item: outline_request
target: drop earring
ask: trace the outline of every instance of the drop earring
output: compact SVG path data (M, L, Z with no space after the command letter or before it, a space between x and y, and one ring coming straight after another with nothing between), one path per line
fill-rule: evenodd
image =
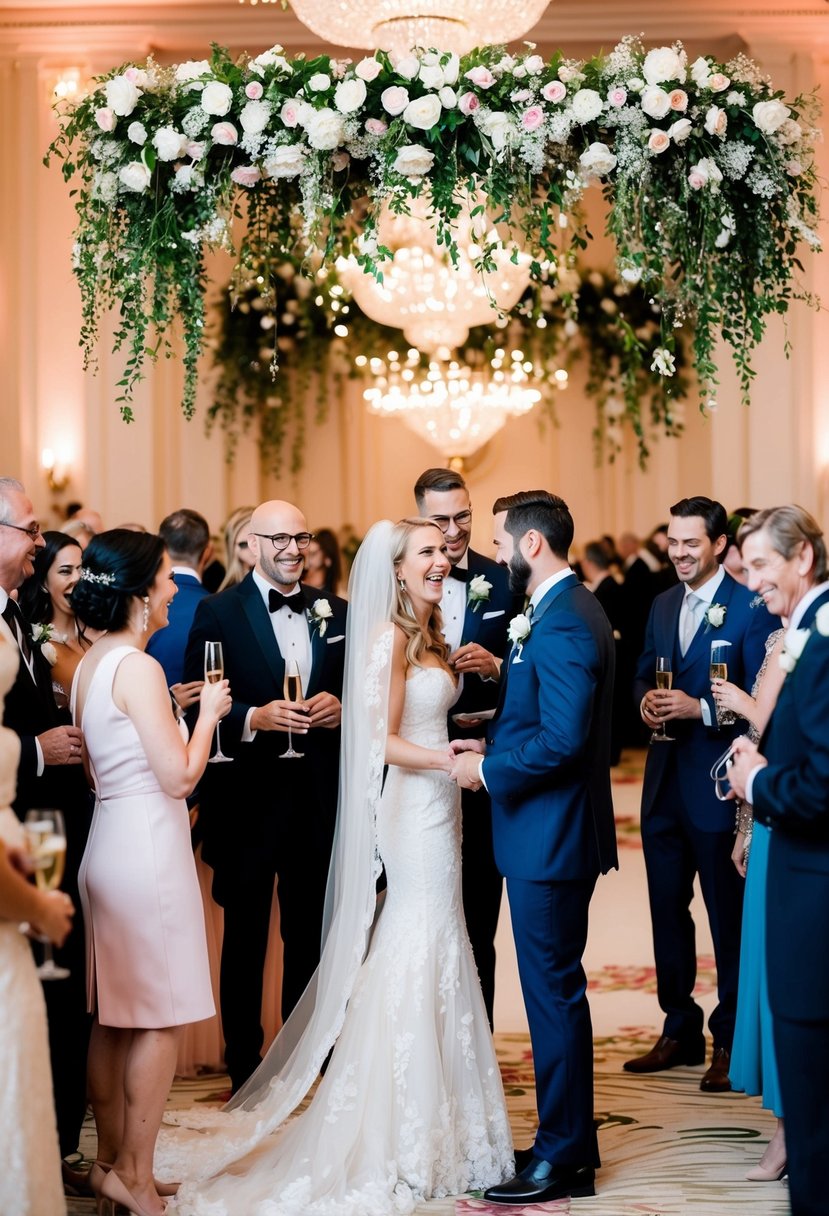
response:
M149 596L143 596L143 631L144 633L148 632L149 616L150 612L149 607Z
M398 576L398 584L401 591L405 591L406 587L405 580Z

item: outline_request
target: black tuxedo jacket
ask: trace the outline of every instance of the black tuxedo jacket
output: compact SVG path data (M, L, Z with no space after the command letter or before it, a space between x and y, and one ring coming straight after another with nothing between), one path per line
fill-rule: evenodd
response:
M199 787L206 857L213 864L224 837L239 832L239 812L246 817L248 827L253 829L257 815L278 812L281 792L293 803L297 800L294 785L303 784L305 809L322 806L333 821L336 812L340 731L314 727L298 744L306 759L279 765L278 756L287 749L287 733L280 731L258 731L250 743L241 742L247 711L283 697L285 663L277 645L267 607L250 573L239 585L200 600L189 636L184 666L184 682L203 678L205 640L222 642L225 676L229 679L233 704L230 712L221 724L221 750L235 761L231 764L208 765ZM308 610L320 597L328 600L333 613L322 638L316 625L309 621L312 640L312 669L305 695L308 699L322 690L342 698L347 602L335 596L322 596L317 589L301 587ZM198 715L198 704L187 714L191 725Z
M469 549L468 554L468 568L470 579L482 574L492 585L488 600L477 601L477 608L468 598L469 584L466 585L467 599L462 636L462 644L475 642L499 658L503 658L509 647L507 630L512 616L520 612L523 604L523 597L514 595L509 588L509 575L506 567ZM476 674L465 675L460 697L450 712L450 736L455 737L468 733L451 723L451 714L470 713L497 707L499 681L486 681ZM479 727L472 734L480 735Z

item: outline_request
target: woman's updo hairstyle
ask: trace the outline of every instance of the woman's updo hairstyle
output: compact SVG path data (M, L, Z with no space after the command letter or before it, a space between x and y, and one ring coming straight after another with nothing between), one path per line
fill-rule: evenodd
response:
M117 632L128 626L133 598L146 596L157 575L165 550L164 544L159 536L149 533L138 533L124 529L114 529L95 535L84 552L81 577L72 595L72 607L86 625L97 630Z

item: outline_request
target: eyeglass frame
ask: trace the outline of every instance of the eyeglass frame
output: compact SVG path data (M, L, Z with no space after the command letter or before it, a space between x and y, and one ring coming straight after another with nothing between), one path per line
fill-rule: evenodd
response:
M305 552L309 547L312 540L316 539L315 534L308 532L304 532L294 535L285 533L269 534L262 534L254 532L251 534L261 538L270 540L276 553L282 552L289 547L291 541L295 541L298 552ZM286 537L284 544L278 545L277 540L283 537Z
M446 534L449 529L450 525L454 523L461 531L465 531L471 526L472 518L472 508L471 507L454 515L445 516L441 515L429 515L429 521L439 528L444 535ZM445 525L441 521L445 521Z
M27 528L7 521L0 521L0 526L8 527L22 532L28 535L30 539L34 540L42 534L41 528L39 522L34 523L33 525Z

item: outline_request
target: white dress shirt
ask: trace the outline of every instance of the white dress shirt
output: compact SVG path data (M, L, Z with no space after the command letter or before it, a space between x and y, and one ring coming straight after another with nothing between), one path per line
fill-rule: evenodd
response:
M452 569L444 580L441 607L444 637L452 653L460 647L462 641L468 589L467 584L452 576ZM468 571L468 550L459 561L456 566Z
M694 590L686 584L684 589L685 593L680 611L678 630L679 637L682 638L685 625L685 620L688 614L688 598L692 593L705 603L705 612L715 601L716 593L722 583L725 573L721 565L717 571L706 583ZM705 726L710 727L712 723L710 708L704 699L700 698L701 717ZM700 618L700 626L703 619L704 613Z
M297 663L303 695L306 691L310 677L312 662L311 640L306 613L297 614L290 609L281 608L271 614L269 610L269 594L271 589L278 590L254 569L252 576L264 602L278 648L286 663L293 658ZM251 742L257 733L250 726L250 719L256 707L251 707L247 714L242 736L242 742ZM293 595L301 587L299 583L281 593L287 595Z

